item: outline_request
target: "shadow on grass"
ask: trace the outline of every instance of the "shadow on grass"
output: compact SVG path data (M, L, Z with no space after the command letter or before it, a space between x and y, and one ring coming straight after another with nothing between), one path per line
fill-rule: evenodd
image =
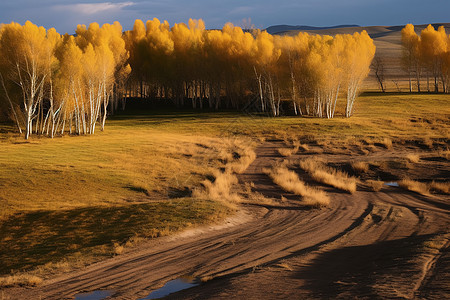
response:
M436 235L420 235L363 246L346 247L321 254L310 265L294 275L295 278L306 280L306 287L320 298L332 298L337 297L352 298L367 297L371 299L383 299L389 295L395 298L395 293L399 291L404 294L409 292L420 275L420 257L427 251L423 245Z
M177 200L110 207L90 207L59 211L41 211L17 214L0 223L0 274L6 274L12 271L20 270L24 271L33 267L51 262L56 262L72 255L112 255L113 242L123 243L135 235L147 237L155 237L164 235L192 225L206 223L224 216L229 212L227 208L216 202L190 199L179 199Z

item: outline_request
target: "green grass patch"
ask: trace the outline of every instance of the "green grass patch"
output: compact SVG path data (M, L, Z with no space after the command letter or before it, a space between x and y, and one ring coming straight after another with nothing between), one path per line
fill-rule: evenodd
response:
M150 238L166 235L191 226L217 221L231 212L230 208L218 202L188 198L175 200L120 206L100 207L96 206L66 210L48 210L19 213L8 218L0 224L0 274L5 274L13 270L25 271L37 266L73 257L81 258L85 255L107 256L113 254L113 243L123 244L128 240L136 236Z

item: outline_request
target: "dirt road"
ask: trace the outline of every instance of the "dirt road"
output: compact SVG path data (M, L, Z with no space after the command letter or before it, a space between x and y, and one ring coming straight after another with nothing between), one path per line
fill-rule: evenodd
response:
M379 192L372 192L359 185L357 192L351 195L322 185L332 199L330 207L318 210L302 207L298 198L280 189L262 172L263 168L271 165L280 158L276 150L280 142L266 142L257 149L257 158L239 178L240 182L253 182L253 190L269 198L274 198L273 204L246 204L240 213L231 220L228 226L153 240L132 251L73 273L60 276L46 281L38 288L17 288L6 290L4 297L12 299L73 299L76 293L98 290L112 290L114 299L137 299L145 297L168 281L186 275L210 280L196 287L173 294L168 297L175 299L277 299L326 298L409 298L444 299L450 297L450 262L448 250L449 216L450 206L444 196L430 198L407 192L395 187L385 187ZM309 183L307 175L300 172L300 176Z

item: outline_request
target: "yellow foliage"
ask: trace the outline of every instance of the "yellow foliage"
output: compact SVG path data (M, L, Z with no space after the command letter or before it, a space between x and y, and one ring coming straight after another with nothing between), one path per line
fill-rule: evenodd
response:
M113 95L124 91L126 83L130 88L139 83L141 96L147 96L150 89L182 105L184 98L192 99L194 109L197 102L203 103L202 99L207 98L211 107L220 108L224 93L234 108L251 93L258 94L262 111L269 111L275 116L280 113L281 99L291 98L298 114L304 114L330 118L334 116L338 99L346 97L347 101L346 117L353 113L353 105L362 81L367 75L375 50L374 42L365 31L351 35L324 36L301 33L295 36L273 36L265 31L257 30L246 31L228 22L221 30L206 30L203 20L189 19L188 24L180 23L170 26L168 22L155 19L144 22L136 19L132 30L124 33L120 23L77 25L75 37L66 36L62 37L53 29L47 30L28 22L23 25L13 23L0 27L0 70L9 69L13 74L19 60L19 69L26 69L25 63L32 60L38 73L50 87L34 84L46 93L36 102L40 103L44 97L51 99L51 116L41 117L50 120L63 133L67 121L70 133L74 129L76 133L94 133L96 123L100 123L103 129L108 104ZM24 106L29 120L35 119L35 103ZM430 29L424 35L445 37L443 29L436 32ZM35 125L43 132L49 123ZM29 95L40 94L30 90Z

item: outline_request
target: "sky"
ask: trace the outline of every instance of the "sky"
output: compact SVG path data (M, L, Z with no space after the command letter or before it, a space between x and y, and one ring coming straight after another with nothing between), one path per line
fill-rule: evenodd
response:
M403 25L408 23L419 24L450 22L450 0L293 0L249 0L245 1L229 0L216 1L212 0L120 0L72 0L0 0L0 23L18 22L22 24L28 20L38 25L48 28L54 27L60 33L74 33L77 24L89 24L93 22L104 23L120 22L125 30L131 29L135 19L145 20L156 18L169 21L171 25L182 22L187 23L189 18L198 19L204 19L207 29L222 28L225 23L230 22L239 26L251 23L257 28L266 28L272 25L293 25L330 26L346 24L354 24L362 26L383 25Z

